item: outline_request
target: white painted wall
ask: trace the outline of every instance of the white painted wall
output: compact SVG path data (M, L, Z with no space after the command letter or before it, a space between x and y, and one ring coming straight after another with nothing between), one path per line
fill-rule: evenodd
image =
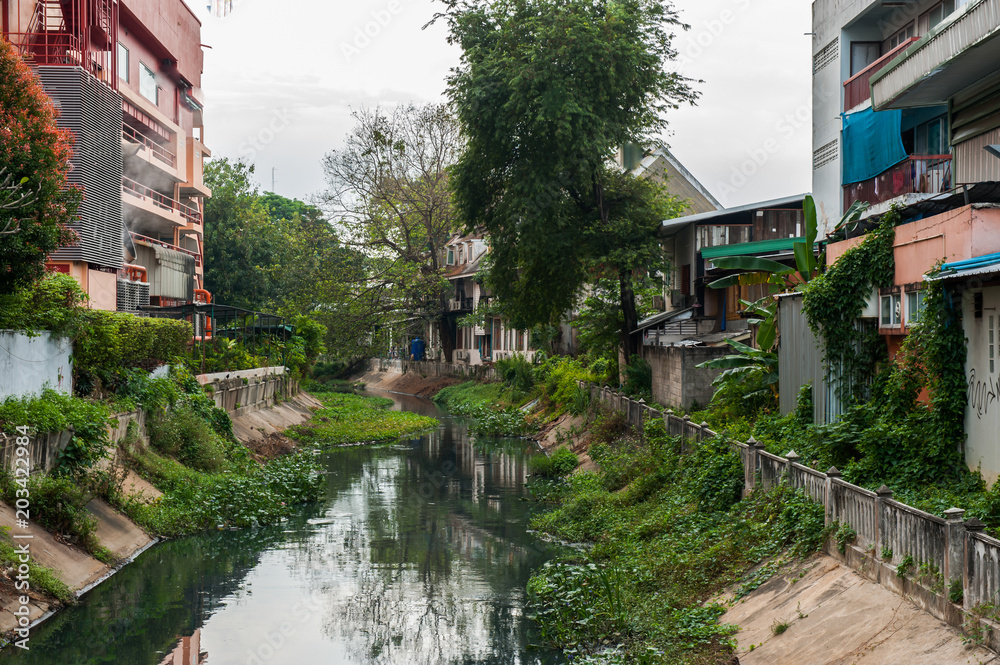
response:
M52 336L49 332L44 332L35 337L28 337L25 333L10 331L0 331L0 399L39 393L46 387L68 394L72 392L72 366L71 362L72 344L69 338Z
M963 324L968 343L966 366L966 376L968 383L968 398L965 422L967 436L966 445L966 462L970 468L975 469L979 466L986 481L992 484L1000 475L1000 440L997 435L1000 430L1000 330L1000 287L987 287L982 289L983 297L983 318L975 318L973 293L967 290L963 297ZM994 327L994 364L991 372L989 358L989 324L992 316Z

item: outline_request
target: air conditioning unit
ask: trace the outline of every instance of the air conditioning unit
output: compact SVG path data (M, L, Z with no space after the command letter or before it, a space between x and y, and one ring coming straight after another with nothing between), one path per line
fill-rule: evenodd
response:
M665 311L665 298L661 295L655 295L652 299L652 305L654 310L661 312Z
M880 299L878 289L873 289L869 295L864 308L860 314L860 318L873 318L878 319L880 312Z
M679 308L684 307L685 297L680 290L670 290L670 296L671 306L674 308Z

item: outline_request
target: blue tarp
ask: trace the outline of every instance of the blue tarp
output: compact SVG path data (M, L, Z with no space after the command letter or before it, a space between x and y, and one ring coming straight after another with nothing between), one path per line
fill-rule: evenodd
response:
M843 185L864 181L875 177L908 157L903 146L901 134L902 110L894 110L875 112L871 108L843 116Z

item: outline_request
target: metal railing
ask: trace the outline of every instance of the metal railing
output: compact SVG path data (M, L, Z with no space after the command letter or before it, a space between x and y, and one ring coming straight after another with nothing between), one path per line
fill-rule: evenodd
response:
M860 72L844 82L844 112L848 111L859 106L871 98L871 88L870 81L873 75L884 67L919 38L912 37L884 55Z
M160 240L139 234L134 232L130 232L133 241L152 246L157 246L172 250L189 255L195 258L197 267L202 265L202 257L200 253L177 246Z
M923 156L917 155L910 157L873 178L857 183L844 186L844 209L847 210L854 201L862 201L872 204L884 203L903 195L919 193L936 194L947 192L952 189L952 155L933 155Z
M200 225L203 220L201 212L183 204L129 178L122 177L122 186L125 191L141 199L150 201L159 208L169 211L178 212L187 222Z
M176 167L176 155L129 125L123 124L122 134L124 139L131 143L144 146L150 150L153 155L166 164L171 167Z

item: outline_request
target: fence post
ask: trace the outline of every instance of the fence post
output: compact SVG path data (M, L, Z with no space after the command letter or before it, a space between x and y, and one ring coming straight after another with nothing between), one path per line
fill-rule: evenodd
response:
M835 517L833 485L833 480L842 476L841 472L833 465L826 473L827 478L826 483L825 518L826 525L830 525L835 521Z
M966 568L965 573L965 581L963 587L963 603L964 609L969 610L976 606L985 600L972 592L975 586L982 588L982 582L976 577L983 575L985 571ZM981 521L974 517L965 522L964 526L967 536L971 533L979 533L985 530L985 526ZM970 558L974 560L976 557L965 557L965 561L968 562ZM991 603L993 599L989 599Z
M785 454L786 463L785 468L785 483L790 487L794 487L792 479L792 464L797 463L801 457L793 450L791 450Z
M709 427L708 421L703 421L700 425L699 442L703 442L706 437L706 431Z
M945 569L944 574L946 582L950 583L956 579L964 579L965 539L964 510L954 507L945 511L944 515L947 521L947 555L945 559Z
M893 492L884 484L876 490L875 507L875 557L880 556L881 549L885 547L888 539L886 535L886 526L884 518L886 501L891 500L893 496Z
M758 451L758 447L762 447L752 435L747 441L748 451L748 459L746 485L747 491L752 491L756 486L756 477L759 466Z

